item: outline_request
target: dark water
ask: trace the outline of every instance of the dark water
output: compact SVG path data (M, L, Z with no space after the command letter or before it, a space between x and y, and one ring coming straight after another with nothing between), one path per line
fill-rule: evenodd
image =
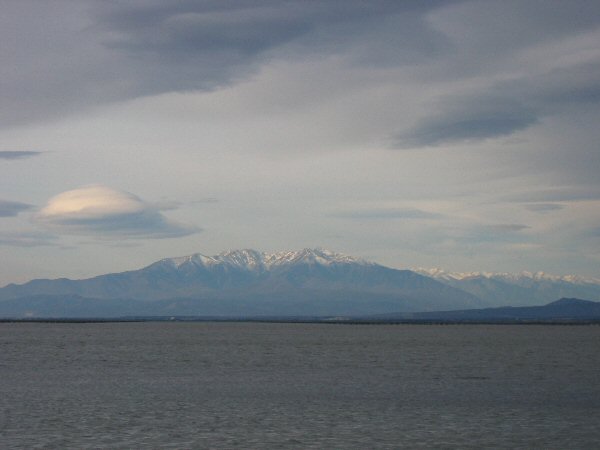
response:
M600 326L486 326L366 325L203 323L7 324L0 324L0 447L5 448L482 448L598 448L600 444Z

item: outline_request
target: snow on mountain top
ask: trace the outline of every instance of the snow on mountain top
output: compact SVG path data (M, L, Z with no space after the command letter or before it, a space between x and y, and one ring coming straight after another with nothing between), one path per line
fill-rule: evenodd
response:
M438 268L417 268L412 270L423 275L429 276L436 279L445 280L462 280L478 278L496 279L513 282L525 280L544 281L565 282L577 284L600 284L600 279L584 277L576 275L552 275L541 271L535 272L524 271L519 273L495 272L454 272L448 271Z
M286 251L269 254L263 254L266 262L269 266L301 262L308 263L326 265L334 263L349 263L370 264L361 259L323 249L304 249L300 251Z
M243 250L238 250L223 252L218 255L211 257L215 260L221 263L227 263L230 265L240 267L245 267L253 269L264 267L264 254L250 249L245 249Z
M273 267L297 263L327 265L345 263L355 263L365 265L369 265L374 264L361 259L323 249L305 249L298 251L284 251L273 253L260 252L250 249L226 251L214 256L208 256L198 253L187 256L163 259L158 263L163 264L167 264L173 267L178 268L191 265L208 267L220 264L253 270L258 270L269 269Z

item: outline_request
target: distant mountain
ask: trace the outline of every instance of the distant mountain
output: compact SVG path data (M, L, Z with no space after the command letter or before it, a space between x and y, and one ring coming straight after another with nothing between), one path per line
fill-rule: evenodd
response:
M542 272L533 273L529 272L523 272L518 274L477 272L465 273L449 272L438 269L413 269L418 273L431 277L450 286L466 291L495 306L520 306L543 305L557 298L567 297L584 298L600 302L600 280L581 277L573 275L563 276L548 275Z
M520 307L508 307L431 312L386 314L377 316L377 320L432 320L455 321L521 321L525 320L542 321L552 320L559 321L596 320L600 320L600 302L596 302L572 298L563 298L542 306Z
M213 256L206 256L199 253L184 257L164 259L139 270L104 275L82 280L59 279L53 280L34 280L21 285L12 284L0 289L0 315L18 317L26 316L51 317L139 315L223 315L227 316L286 315L338 315L373 314L397 311L419 311L474 308L489 305L473 295L409 270L397 270L359 259L321 249L306 249L269 254L250 250L236 250Z
M138 300L105 299L87 298L70 294L63 295L36 295L8 300L0 301L0 318L91 318L100 317L104 318L134 316L138 315L145 303Z

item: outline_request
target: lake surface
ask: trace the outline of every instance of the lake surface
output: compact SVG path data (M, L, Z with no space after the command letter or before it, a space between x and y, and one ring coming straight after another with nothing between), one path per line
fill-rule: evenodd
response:
M485 325L364 325L241 323L90 323L84 324L0 323L0 448L449 448L597 448L600 442L600 326Z

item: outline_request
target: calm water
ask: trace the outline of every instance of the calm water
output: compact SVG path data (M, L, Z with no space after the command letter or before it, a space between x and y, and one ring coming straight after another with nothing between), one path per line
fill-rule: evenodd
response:
M101 324L0 324L0 448L204 448L208 447L273 448L483 448L591 448L600 446L600 326L463 326L210 323L109 323Z

